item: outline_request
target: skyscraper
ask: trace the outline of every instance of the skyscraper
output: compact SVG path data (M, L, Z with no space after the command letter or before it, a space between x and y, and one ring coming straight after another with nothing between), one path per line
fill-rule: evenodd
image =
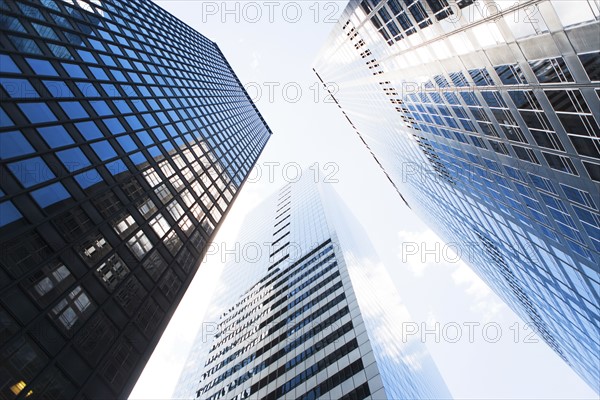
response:
M447 242L457 244L465 261L522 317L533 324L539 335L589 384L598 392L600 341L600 275L598 270L600 246L599 184L600 180L600 36L598 3L591 1L520 1L516 2L423 0L351 0L316 61L315 71L328 88L337 88L331 94L408 205L422 217Z
M217 45L147 0L66 1L45 0L34 2L10 1L1 3L0 121L0 398L81 399L111 399L127 397L191 280L210 241L271 134Z
M174 398L229 399L323 398L348 399L434 399L449 398L450 394L423 344L418 340L403 338L401 324L410 318L362 229L329 184L317 184L312 172L305 171L300 181L285 186L251 212L244 223L233 251L211 305L185 365Z

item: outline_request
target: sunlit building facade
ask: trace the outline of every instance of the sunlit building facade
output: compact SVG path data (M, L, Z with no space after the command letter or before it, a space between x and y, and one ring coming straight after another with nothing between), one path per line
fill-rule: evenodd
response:
M355 130L405 200L446 242L456 244L462 257L518 314L530 323L554 351L597 391L600 380L600 324L599 307L600 197L600 34L598 1L541 1L351 0L315 63L315 73L324 83Z
M450 394L420 339L402 338L402 323L411 320L383 266L379 263L369 240L329 184L316 184L311 172L305 172L300 181L286 185L251 212L242 226L234 252L228 251L230 257L208 312L192 348L173 398L226 399L388 399L450 399Z
M127 397L197 269L206 248L271 134L217 46L148 0L66 1L1 1L0 32L0 269L0 399L114 399Z

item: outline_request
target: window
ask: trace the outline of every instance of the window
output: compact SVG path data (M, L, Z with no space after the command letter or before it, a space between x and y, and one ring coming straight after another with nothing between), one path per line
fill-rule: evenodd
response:
M85 235L90 230L95 226L83 209L79 207L76 207L64 213L53 219L53 222L66 241L71 242L79 239Z
M28 63L36 75L58 76L58 74L50 62L45 60L26 58L27 63Z
M586 71L590 81L600 81L600 52L593 52L591 53L583 54L579 54L579 58L583 66Z
M75 281L68 268L64 264L55 262L42 268L42 269L28 279L33 282L30 291L39 302L44 305L53 298L48 296L53 291L60 290Z
M116 152L110 143L106 140L102 140L102 141L90 144L90 146L101 160L104 161L113 158L117 156Z
M46 163L39 157L35 157L27 159L14 163L8 164L8 167L14 175L25 188L31 187L51 179L55 178L55 176Z
M170 225L169 224L161 213L154 218L149 222L151 226L159 237L160 238L161 238L169 231L170 227Z
M80 148L73 148L57 152L56 154L59 159L67 170L71 172L77 171L91 165L90 161L88 159L81 150Z
M175 221L177 221L183 216L184 212L183 208L181 207L179 203L175 200L167 205L167 208Z
M147 219L154 214L157 210L157 208L152 200L148 198L145 199L138 203L137 207L140 212L145 219Z
M155 191L156 194L163 204L167 203L173 196L172 194L165 184L162 184L156 188Z
M76 101L69 102L60 102L59 104L70 120L86 118L89 116L88 114L80 103Z
M179 225L183 232L187 234L189 236L192 232L192 230L194 226L188 216L184 216L179 222Z
M61 324L66 330L70 330L75 325L77 321L82 319L88 315L92 309L92 304L90 299L86 292L82 288L81 286L78 286L61 300L50 312L51 316Z
M97 125L92 121L88 121L84 122L80 122L75 124L78 130L81 134L86 140L92 140L96 139L103 138L103 135Z
M494 68L499 77L503 84L508 85L524 84L526 81L522 72L518 64L513 64L511 65L505 65L495 66Z
M87 77L83 70L77 65L73 64L65 63L61 64L69 76L73 78L82 78L86 79Z
M23 113L31 123L37 123L52 122L57 120L56 117L45 103L19 103L18 106Z
M477 69L475 70L470 70L468 71L476 85L479 86L485 86L494 85L494 83L486 69Z
M22 218L22 215L17 209L11 201L7 201L0 203L0 227L4 226Z
M106 240L102 235L98 234L91 239L89 239L81 245L79 247L79 253L86 262L87 264L91 266L95 264L102 258L112 250L112 247Z
M113 221L113 227L120 237L124 239L126 237L138 226L136 222L130 214L124 213L118 218Z
M128 241L127 244L129 248L134 254L138 259L142 259L147 252L152 249L152 245L148 238L144 233L144 232L140 230L133 235Z
M28 80L24 79L15 78L7 77L0 77L0 83L4 89L7 93L9 97L14 98L38 98L39 94L29 82Z
M100 278L102 282L108 289L112 291L117 285L121 281L129 274L129 270L123 260L116 254L109 257L107 261L102 263L96 270L96 275Z
M182 282L172 270L168 270L163 278L158 285L159 287L167 298L167 299L172 300L174 299L181 286Z
M131 138L130 136L126 135L117 138L117 140L125 152L128 152L133 151L138 149L137 145L135 143Z
M558 58L544 59L529 63L539 82L542 83L565 82L574 82L574 81L567 66L562 57L556 57Z
M79 185L84 190L96 184L96 183L103 182L103 180L98 171L94 168L86 171L82 173L75 175L74 178Z
M587 138L576 136L569 136L569 140L570 139L578 154L598 159L600 159L600 139Z
M151 166L150 168L149 168L143 172L143 174L146 180L151 187L154 187L158 185L162 180L157 173Z
M0 158L5 159L32 153L34 152L34 150L22 133L17 131L13 131L0 134Z
M109 190L96 198L94 202L95 206L104 218L108 219L119 213L124 207L123 205L117 197L113 192Z
M549 166L553 169L564 172L574 175L578 175L578 174L571 160L567 157L560 156L550 153L542 152Z
M0 63L2 66L3 73L14 73L21 74L20 70L10 57L9 55L5 54L1 54L0 57Z
M163 240L166 246L174 257L176 253L177 253L182 246L183 244L177 233L173 230L172 230Z
M139 307L147 293L135 276L131 276L122 286L115 295L114 297L118 304L120 304L129 316L132 317Z
M156 282L167 267L167 263L157 250L153 250L145 260L142 264L143 267L153 280Z

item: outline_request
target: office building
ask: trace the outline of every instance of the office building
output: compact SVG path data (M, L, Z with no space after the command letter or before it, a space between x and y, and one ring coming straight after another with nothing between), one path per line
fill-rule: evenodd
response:
M314 399L318 398L353 399L449 399L450 394L424 346L417 337L403 337L403 324L411 320L384 268L379 262L366 235L329 184L316 183L312 171L306 170L298 182L287 184L251 212L242 226L236 245L227 251L229 256L222 278L188 358L173 398L228 399Z
M600 12L597 1L541 1L351 0L315 63L315 72L331 92L342 111L408 205L447 242L456 245L464 260L526 321L532 323L539 336L597 392L600 379L600 307L600 215L598 211L600 204Z
M149 1L63 1L44 0L32 2L12 1L1 2L0 112L0 399L114 399L127 397L197 269L201 258L271 134L217 45Z

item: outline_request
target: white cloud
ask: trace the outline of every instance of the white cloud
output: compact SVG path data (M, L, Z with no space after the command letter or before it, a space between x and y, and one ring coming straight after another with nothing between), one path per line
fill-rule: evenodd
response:
M452 274L452 279L457 286L465 287L465 291L473 300L472 310L481 314L483 319L488 321L502 311L504 305L498 301L488 285L469 267L465 264L461 262L456 270Z
M253 70L257 70L260 64L260 55L256 52L252 52L252 60L250 64L250 66Z
M404 266L416 277L423 277L427 268L445 261L450 258L445 256L445 244L432 230L428 229L427 230L418 232L412 231L399 231L398 236L400 243L398 257Z

